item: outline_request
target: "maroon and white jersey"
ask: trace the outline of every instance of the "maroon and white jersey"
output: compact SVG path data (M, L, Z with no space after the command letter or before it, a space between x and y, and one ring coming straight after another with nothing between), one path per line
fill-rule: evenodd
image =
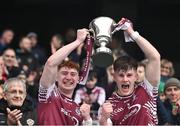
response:
M95 86L91 93L92 94L94 95L98 104L101 105L105 102L106 94L105 96L105 91L102 87L96 86ZM76 91L74 101L78 104L82 103L82 102L85 98L86 96L90 96L89 95L87 92L87 88L85 87L83 87L81 88Z
M40 86L39 93L38 113L38 124L41 125L77 125L82 124L83 119L82 118L80 112L80 107L71 99L67 97L62 94L60 94L59 90L55 84L53 85L47 89Z
M113 125L144 125L148 126L153 125L157 125L158 122L157 117L157 110L156 101L158 90L158 88L157 87L153 87L146 79L145 81L137 86L132 94L128 96L123 97L118 95L117 93L113 93L111 97L107 100L110 101L112 103L113 107L113 112L111 115L111 120Z

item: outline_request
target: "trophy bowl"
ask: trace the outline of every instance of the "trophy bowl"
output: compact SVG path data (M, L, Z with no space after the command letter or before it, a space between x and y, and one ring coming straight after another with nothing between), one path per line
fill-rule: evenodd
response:
M102 67L106 67L111 66L114 60L111 49L110 49L107 47L106 47L112 40L112 33L114 30L116 24L114 20L108 17L99 17L90 22L89 27L90 31L92 31L95 44L99 47L97 48L92 56L92 63L97 66Z

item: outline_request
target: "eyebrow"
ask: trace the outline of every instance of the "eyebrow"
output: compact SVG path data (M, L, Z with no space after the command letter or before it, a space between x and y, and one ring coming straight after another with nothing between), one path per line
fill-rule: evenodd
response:
M64 72L73 73L77 73L78 75L78 72L74 71L69 72L65 70L64 70L60 72Z
M4 56L11 57L15 57L15 55L4 54L6 55Z

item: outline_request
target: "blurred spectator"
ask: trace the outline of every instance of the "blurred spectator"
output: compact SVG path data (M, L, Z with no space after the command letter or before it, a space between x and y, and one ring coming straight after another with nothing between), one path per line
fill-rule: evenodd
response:
M27 34L27 36L31 41L31 51L34 56L41 66L42 65L45 63L46 58L46 54L44 49L39 45L38 36L36 33L32 32L31 32Z
M2 83L1 85L0 83L0 100L4 98L3 87Z
M8 73L7 69L4 63L3 57L1 55L0 57L0 84L3 84L6 79L7 79Z
M7 78L7 71L5 66L4 63L2 56L0 56L0 101L4 96L3 89L3 85L5 81Z
M8 49L8 47L12 41L14 37L14 33L12 29L5 29L2 33L0 37L0 56L7 47Z
M53 54L60 48L64 46L64 42L63 38L60 34L56 34L52 36L50 44L51 44L51 54Z
M105 85L106 99L108 99L112 94L115 90L116 88L116 83L114 81L113 76L114 72L113 65L110 66L106 68L107 78L107 84Z
M39 83L40 76L38 72L40 71L37 72L33 71L31 71L26 80L27 90L28 95L29 93L29 97L30 95L33 99L36 107L38 101L38 97Z
M166 59L161 59L161 80L159 86L159 93L163 93L164 91L165 82L168 80L166 79L168 79L174 75L175 71L174 70L173 63L170 61Z
M66 44L71 42L75 40L77 35L76 34L76 30L72 28L68 28L66 31L65 36L65 40L67 43Z
M29 74L31 70L32 71L36 71L39 66L39 63L38 62L32 53L31 49L32 50L31 40L27 37L23 37L20 41L19 46L20 47L17 51L17 60L21 69L24 71L25 71L26 74Z
M4 63L8 72L8 78L15 77L16 77L20 74L21 68L20 70L19 65L16 58L16 54L14 50L14 49L9 48L5 50L3 54L3 57Z
M162 102L164 102L166 100L166 96L165 96L164 92L159 92L159 95L158 93L159 96L157 97L159 97Z
M82 105L80 104L86 103L91 105L91 117L94 119L98 119L96 118L97 116L97 112L99 108L105 101L105 91L102 87L96 86L97 82L97 73L94 71L90 71L88 77L87 83L86 83L85 87L83 87L79 89L76 91L74 100L77 104Z
M175 73L174 69L173 64L172 62L166 59L162 59L161 62L161 75L167 77L172 77L174 74ZM161 78L166 80L163 81L165 81L169 78Z
M0 125L32 125L30 126L37 124L37 114L36 109L33 108L33 105L32 101L29 100L26 95L26 87L25 83L21 80L17 78L12 78L8 80L7 80L4 85L4 99L1 99L0 102Z
M161 97L157 97L157 111L158 121L158 125L167 125L171 123L169 123L170 121L169 116L167 111L164 105L164 102L159 98Z
M125 51L121 46L121 40L118 40L118 38L114 36L112 36L112 42L110 43L110 47L112 51L114 59L115 60L119 57L124 55L128 55Z
M167 80L165 84L165 89L164 87L165 94L167 98L165 102L164 103L166 109L168 113L169 119L170 120L169 124L174 125L180 125L180 81L176 78L171 78Z
M136 82L138 84L144 81L145 77L145 74L146 64L145 64L141 62L138 63L137 72L137 77L138 75Z
M20 71L22 72L16 77L18 78L22 80L22 81L26 83L27 79L27 77L24 71Z

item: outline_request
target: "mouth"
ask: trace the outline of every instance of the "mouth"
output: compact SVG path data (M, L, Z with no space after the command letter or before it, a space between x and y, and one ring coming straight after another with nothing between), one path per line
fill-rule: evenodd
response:
M123 84L121 85L122 89L129 89L130 85L129 87L129 84Z
M13 102L18 103L23 101L19 99L12 99Z
M64 81L64 85L68 86L72 86L73 84L73 82L71 81Z
M178 98L176 96L172 95L171 98L172 100L176 100Z
M12 105L16 106L20 106L24 103L23 102L22 100L12 100L11 103Z
M127 92L129 95L130 89L130 85L128 84L122 84L121 86L121 90L123 95L126 94L127 96Z

